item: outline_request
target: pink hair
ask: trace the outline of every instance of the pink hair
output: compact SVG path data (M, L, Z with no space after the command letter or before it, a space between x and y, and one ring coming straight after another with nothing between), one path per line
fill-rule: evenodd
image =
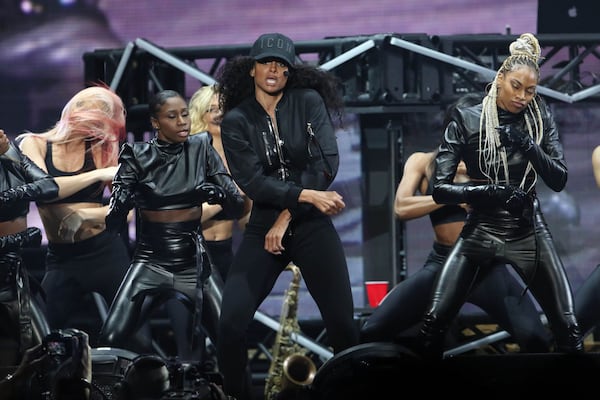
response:
M102 149L102 156L99 168L117 164L120 144L126 138L124 107L121 98L107 87L103 86L91 86L80 91L73 96L63 108L60 119L53 128L46 132L37 135L53 142L67 142L73 140L82 139L92 141L92 149L100 145ZM32 135L27 133L23 135Z

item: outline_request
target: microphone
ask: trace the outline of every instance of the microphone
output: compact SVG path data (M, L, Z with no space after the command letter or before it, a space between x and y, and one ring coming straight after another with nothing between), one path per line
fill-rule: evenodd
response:
M287 70L283 72L283 74L285 77L289 77L290 73L289 74L289 70Z

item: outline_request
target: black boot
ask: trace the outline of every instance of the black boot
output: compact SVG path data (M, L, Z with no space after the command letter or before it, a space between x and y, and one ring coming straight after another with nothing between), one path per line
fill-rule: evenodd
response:
M426 360L434 361L443 359L443 349L445 333L445 329L442 328L436 318L430 315L426 315L424 319L423 324L418 334L416 344L415 352Z
M565 338L557 338L557 352L575 354L584 352L583 337L580 328L578 324L571 324L568 328L568 332Z

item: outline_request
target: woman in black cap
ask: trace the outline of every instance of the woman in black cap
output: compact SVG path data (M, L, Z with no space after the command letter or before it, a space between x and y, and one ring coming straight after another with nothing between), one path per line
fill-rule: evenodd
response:
M234 180L253 202L250 218L230 269L224 290L217 345L219 366L224 378L225 393L246 400L248 385L244 371L247 363L246 339L248 327L258 307L269 294L282 271L291 261L300 268L303 278L323 317L329 343L336 353L358 343L358 333L353 318L353 302L346 260L342 244L330 217L344 210L345 205L341 196L329 188L338 171L339 157L331 112L341 120L342 103L335 76L317 68L295 63L295 48L290 38L278 33L269 33L258 37L251 50L250 56L231 59L221 70L219 84L221 105L224 116L221 127L225 155Z

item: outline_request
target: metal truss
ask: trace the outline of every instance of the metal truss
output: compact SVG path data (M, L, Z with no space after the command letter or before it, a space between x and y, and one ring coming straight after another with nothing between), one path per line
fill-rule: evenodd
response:
M553 99L569 103L591 100L600 93L600 54L598 50L600 43L600 34L550 34L538 36L542 52L540 84L537 92ZM415 48L412 44L391 37L392 44L444 62L449 66L459 67L447 70L473 83L473 88L479 86L474 82L483 77L484 81L479 80L479 84L491 81L508 52L509 44L519 36L511 35L487 35L462 35L442 36L432 39L437 43L438 51ZM465 71L475 72L470 77Z
M378 34L376 35L340 37L311 41L300 41L296 43L298 61L317 65L338 75L343 84L347 106L357 106L439 104L453 99L467 91L482 90L493 77L507 53L509 44L517 37L512 35L469 35L429 36L425 34ZM230 57L248 54L251 45L236 45L172 48L165 49L142 38L138 38L126 45L124 49L100 49L84 54L86 82L102 80L107 83L123 97L128 105L146 103L149 86L162 90L164 78L171 87L175 79L184 88L184 73L204 84L215 83L214 76L220 66ZM544 57L540 65L542 72L538 92L552 99L569 103L600 99L600 78L598 70L600 34L566 35L539 35Z

